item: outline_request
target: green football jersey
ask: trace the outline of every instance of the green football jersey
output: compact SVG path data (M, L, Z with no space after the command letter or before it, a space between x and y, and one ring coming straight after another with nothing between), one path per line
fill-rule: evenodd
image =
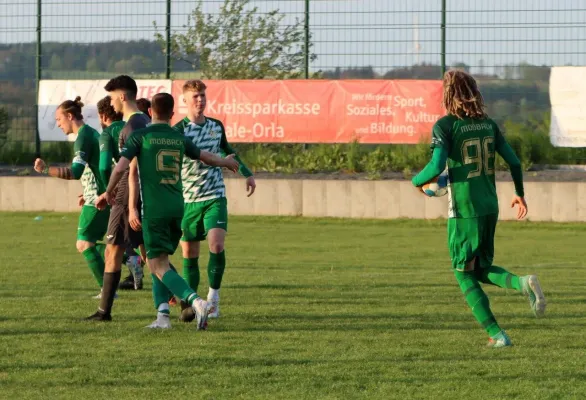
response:
M84 125L79 129L77 138L74 144L74 158L71 164L79 164L84 166L84 171L81 178L81 182L83 189L83 195L86 205L93 205L96 198L101 194L105 192L106 184L100 176L99 171L99 140L100 134L94 129L88 125Z
M224 182L222 168L209 166L204 163L186 158L183 163L182 172L184 203L202 202L227 196ZM246 177L253 176L251 172L238 156L228 142L226 133L222 122L216 119L206 117L203 124L194 124L186 117L173 127L190 140L195 146L204 151L219 155L227 155L234 154L236 159L239 163L239 173Z
M476 119L466 118L461 120L450 114L437 121L433 128L431 148L439 147L445 149L448 153L449 193L449 218L471 218L493 214L497 214L499 210L495 179L495 161L496 149L501 148L506 143L496 123L489 118L483 119Z
M200 151L195 145L167 124L153 124L145 128L135 131L126 141L119 155L130 160L137 156L139 174L143 216L148 218L169 217L182 217L184 208L182 189L181 170L184 156L194 159L199 159Z
M118 145L120 132L125 125L125 121L115 121L109 126L104 129L100 135L100 151L103 152L108 151L116 162L119 160L119 147Z

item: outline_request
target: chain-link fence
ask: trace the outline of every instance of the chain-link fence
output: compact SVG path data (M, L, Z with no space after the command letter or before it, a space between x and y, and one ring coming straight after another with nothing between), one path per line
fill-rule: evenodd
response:
M85 79L108 78L123 72L141 78L161 78L210 77L203 67L199 54L186 52L186 41L202 38L201 26L210 33L209 18L223 25L216 36L208 39L216 45L234 39L235 30L246 27L245 12L256 7L256 16L278 16L278 30L282 33L294 27L296 32L289 47L284 47L283 52L298 53L294 68L301 78L354 79L439 79L444 68L456 67L468 69L480 80L491 113L501 124L506 120L521 123L546 116L549 111L548 82L551 65L586 65L586 3L582 0L495 0L488 2L477 0L423 0L408 2L381 0L281 0L251 1L239 12L236 0L129 0L122 2L112 0L67 2L63 0L0 0L0 108L0 146L19 151L36 152L35 105L38 79ZM204 20L187 23L199 4ZM239 78L233 71L218 78ZM228 14L222 14L222 8L228 7ZM224 52L239 51L225 47Z

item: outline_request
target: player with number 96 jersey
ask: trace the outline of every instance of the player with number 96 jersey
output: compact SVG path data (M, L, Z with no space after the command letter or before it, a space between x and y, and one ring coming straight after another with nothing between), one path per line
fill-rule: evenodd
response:
M509 166L515 187L512 205L518 205L518 219L524 218L527 213L527 206L524 195L521 163L493 120L487 116L483 99L474 78L463 71L456 70L445 73L443 83L443 105L447 112L446 116L437 121L432 130L432 159L411 182L421 190L421 186L442 173L447 163L449 177L448 246L456 279L474 316L489 335L489 346L495 348L511 346L510 338L497 322L490 308L489 301L479 283L486 283L518 291L529 297L531 309L536 316L543 316L546 303L537 277L533 275L520 277L494 264L494 240L499 212L495 178L495 157L498 153Z

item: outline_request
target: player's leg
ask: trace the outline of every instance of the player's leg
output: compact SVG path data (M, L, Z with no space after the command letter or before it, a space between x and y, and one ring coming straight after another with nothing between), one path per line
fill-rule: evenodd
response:
M199 260L200 248L200 242L205 239L205 232L203 218L206 202L199 203L185 203L184 214L181 224L183 235L181 239L181 244L183 260L183 277L191 288L197 292L200 280Z
M498 324L490 308L489 300L485 293L482 289L476 276L475 269L477 261L477 256L480 239L479 235L478 222L476 218L460 219L462 218L450 218L448 221L448 232L450 256L453 264L455 277L468 305L471 309L474 316L477 321L486 331L490 338L499 338L504 333ZM510 341L505 341L493 347L503 347L500 345L510 345Z
M503 268L492 264L494 257L494 237L498 220L498 214L483 217L481 252L479 256L480 262L480 267L477 271L477 278L484 283L491 284L503 288L516 290L528 296L531 309L537 317L543 316L545 312L546 303L539 281L535 275L529 275L520 277L507 271Z
M127 214L124 206L116 204L111 209L108 223L107 234L107 238L108 242L106 250L106 259L102 294L99 307L97 312L86 319L90 320L107 321L111 320L111 311L121 275L121 265L127 241L126 237L125 224L127 224Z
M142 272L142 263L141 257L136 250L130 244L126 249L122 263L126 265L128 269L128 276L121 280L119 287L120 290L135 290L137 286L141 290L143 286L139 284L135 284L135 280L134 276L136 269L140 267Z
M181 222L179 218L175 219L155 219L151 220L144 218L143 225L144 239L147 251L148 259L148 265L154 275L177 297L191 305L196 316L198 324L198 329L205 329L207 325L207 316L209 312L209 307L208 303L199 297L175 271L170 268L168 257L174 253L181 235Z
M199 258L201 241L205 239L205 231L203 221L203 213L207 202L199 202L195 203L185 203L184 214L181 223L181 229L183 233L180 243L182 251L183 263L183 277L189 286L197 293L200 281ZM190 304L181 300L181 314L179 319L184 322L190 322L195 319L195 315Z
M226 263L224 244L228 226L228 222L227 199L223 197L213 201L206 210L204 216L204 225L207 236L209 248L208 276L209 282L209 290L207 298L208 302L212 304L212 310L210 314L210 318L217 318L220 314L219 308L220 296L220 289L225 269Z
M100 288L103 286L104 264L104 258L96 246L96 242L102 239L106 231L109 215L109 208L101 211L92 206L83 206L79 219L76 248L82 254L88 265L88 266Z

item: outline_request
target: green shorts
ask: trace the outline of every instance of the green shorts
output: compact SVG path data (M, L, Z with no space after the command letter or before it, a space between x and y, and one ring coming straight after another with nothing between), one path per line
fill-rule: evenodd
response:
M171 255L176 251L181 235L181 217L170 217L148 218L143 217L142 226L143 235L147 258L150 259L156 258L164 254Z
M201 202L187 203L184 206L184 216L181 225L183 232L182 240L187 242L200 241L204 241L210 229L219 228L227 231L228 216L227 205L227 199L224 197L219 198Z
M110 212L110 208L108 207L101 211L93 206L85 205L82 208L78 223L78 227L77 240L83 240L91 243L95 243L100 240L102 240L107 231Z
M494 237L499 214L492 214L474 218L452 218L448 219L448 231L449 251L453 268L459 271L464 271L468 263L478 256L478 265L482 268L487 268L492 265L494 256Z

